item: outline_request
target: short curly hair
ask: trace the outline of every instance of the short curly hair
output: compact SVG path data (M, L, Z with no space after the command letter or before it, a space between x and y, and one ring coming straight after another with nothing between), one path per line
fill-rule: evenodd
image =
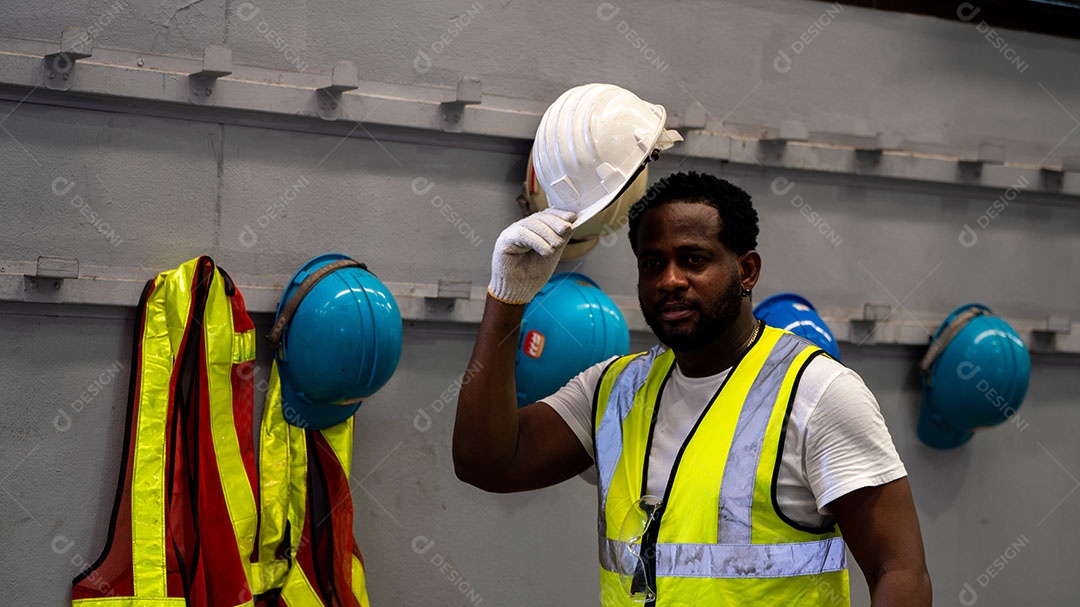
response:
M645 213L650 209L672 202L696 203L710 205L718 211L721 224L719 238L726 248L739 256L756 248L759 231L758 214L753 207L750 195L740 188L723 179L707 174L689 172L671 174L652 185L640 199L632 205L628 212L629 222L629 237L632 250L637 254L637 234Z

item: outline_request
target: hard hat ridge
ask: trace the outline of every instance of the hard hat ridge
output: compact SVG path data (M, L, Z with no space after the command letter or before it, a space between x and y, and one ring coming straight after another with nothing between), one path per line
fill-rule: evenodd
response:
M360 263L341 254L325 254L311 259L293 276L281 299L274 327L269 335L280 376L285 419L292 424L303 428L323 429L340 423L355 413L362 400L372 395L388 381L396 368L402 348L402 323L399 309L389 289Z
M1024 342L1011 326L982 304L968 304L958 308L946 318L933 337L933 341L919 367L922 372L923 402L917 429L919 438L927 445L941 449L954 448L968 441L975 430L1001 424L1016 414L1026 394L1030 379L1030 356Z
M641 166L651 160L655 151L667 149L682 138L677 132L665 129L666 111L662 106L645 102L628 90L609 84L594 83L573 88L563 93L548 109L541 120L534 144L534 161L538 181L546 193L551 207L578 212L575 227L582 225L613 202L638 173Z

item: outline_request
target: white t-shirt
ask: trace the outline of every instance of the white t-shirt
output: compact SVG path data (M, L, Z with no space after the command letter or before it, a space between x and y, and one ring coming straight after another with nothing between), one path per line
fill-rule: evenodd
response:
M875 398L858 375L832 359L818 355L811 361L800 380L786 433L777 489L777 500L783 513L795 522L812 527L821 527L832 513L827 504L859 488L881 485L906 476L906 470L895 448ZM662 394L649 459L648 493L663 497L674 458L693 425L731 369L712 376L697 378L686 377L677 365ZM551 396L541 399L559 413L595 462L592 444L592 401L601 373L613 357L584 371ZM596 484L596 464L581 476Z

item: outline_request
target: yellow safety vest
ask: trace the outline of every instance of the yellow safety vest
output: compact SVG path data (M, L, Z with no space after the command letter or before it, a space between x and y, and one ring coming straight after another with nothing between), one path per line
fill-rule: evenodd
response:
M255 331L242 297L229 277L204 255L147 282L137 314L123 458L106 548L100 557L73 580L74 607L217 607L288 605L292 607L368 606L362 563L352 535L352 507L348 481L353 431L352 421L321 432L299 430L284 423L275 367L264 413L258 486L254 453L253 414ZM287 520L291 537L281 535Z
M284 419L279 378L276 363L272 369L262 423L259 468L260 498L260 522L257 557L253 565L252 589L260 598L256 605L277 606L276 598L289 607L328 607L335 606L369 607L362 557L353 536L353 511L348 475L351 465L354 426L352 418L322 431L306 430L287 424Z
M825 605L843 607L850 605L845 546L834 523L820 529L807 528L785 517L777 507L775 485L781 462L785 431L799 380L810 360L823 352L790 333L763 325L761 336L739 360L700 417L675 458L661 507L635 550L640 555L658 607L681 605ZM657 404L676 361L672 352L658 346L647 352L615 359L602 374L595 399L594 442L598 473L600 574L603 605L633 605L622 581L634 574L639 562L628 549L624 520L643 495Z

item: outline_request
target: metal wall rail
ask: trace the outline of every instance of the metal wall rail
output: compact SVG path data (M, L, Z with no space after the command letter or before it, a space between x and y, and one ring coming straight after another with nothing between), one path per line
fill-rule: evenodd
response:
M37 261L0 261L0 301L42 304L66 304L132 308L136 306L145 283L159 271L147 268L79 265L75 259L41 258ZM911 315L905 310L894 310L887 304L867 303L855 308L823 307L819 311L839 342L863 345L927 345L934 331L949 311L939 313L916 311ZM386 282L398 303L404 320L475 324L481 321L487 286L472 285L469 281L446 279L435 284ZM1034 352L1080 354L1080 325L1063 316L1053 316L1043 319L1005 318L1018 332ZM290 275L232 275L244 296L247 308L251 313L274 313ZM641 316L636 298L631 296L611 296L634 332L650 332Z
M202 60L96 48L86 29L65 28L60 43L0 37L0 99L12 101L317 133L326 133L458 147L523 152L528 149L546 103L484 94L478 79L462 77L455 89L361 81L356 65L346 60L326 68L330 75L278 70L233 64L231 51L222 45L208 45ZM681 129L687 140L672 153L742 165L1003 190L1017 190L1072 203L1080 193L1080 157L1068 157L1052 166L1005 162L1005 149L988 143L975 150L952 150L909 145L896 135L865 136L811 132L799 122L747 126L720 123L696 102L680 113L671 107L668 127Z

